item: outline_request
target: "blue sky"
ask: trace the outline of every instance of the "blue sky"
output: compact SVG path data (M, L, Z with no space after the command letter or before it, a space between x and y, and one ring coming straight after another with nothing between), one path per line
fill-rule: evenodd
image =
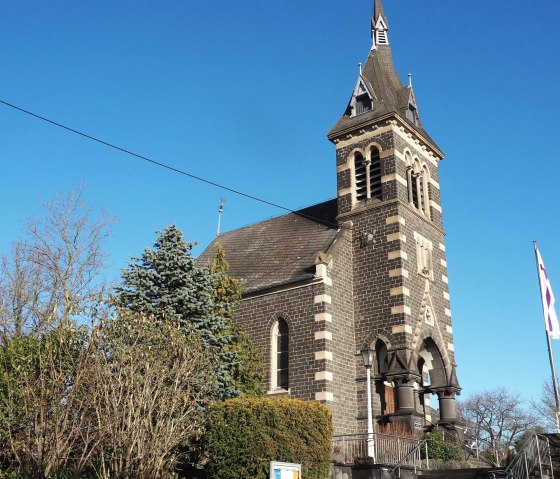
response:
M19 1L0 0L0 49L3 61L0 98L170 165L294 209L335 197L334 148L325 135L343 112L370 45L369 22L372 0L342 0L226 1ZM519 0L425 1L385 0L395 64L403 80L411 71L423 125L447 155L440 169L458 373L465 393L504 385L529 397L538 395L549 370L532 243L537 239L552 282L560 299L559 203L557 197L560 33L560 1L523 2ZM87 201L118 218L107 247L112 259L109 275L115 277L128 260L154 241L154 231L175 222L189 239L206 245L215 234L220 196L227 197L222 225L225 231L283 212L139 161L0 106L0 139L2 227L0 252L7 253L10 242L20 237L24 221L39 210L38 203L83 182ZM554 346L560 362L560 347Z

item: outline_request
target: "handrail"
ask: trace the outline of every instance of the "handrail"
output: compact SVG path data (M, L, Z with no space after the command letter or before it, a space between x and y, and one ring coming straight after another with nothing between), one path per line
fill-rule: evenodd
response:
M427 438L421 441L405 456L388 472L392 473L398 468L402 467L404 463L411 455L417 451L419 451L421 446L428 443L431 439ZM416 470L416 465L415 468Z
M554 478L554 472L552 462L549 438L543 435L534 433L525 443L522 448L509 464L506 466L505 471L508 477L517 479L517 475L514 475L514 470L518 467L522 469L520 472L525 472L525 477L529 478L533 469L538 466L541 478L543 474L543 465L544 461L542 456L544 452L548 457L548 462L552 479ZM541 451L540 445L541 441L546 445L546 451ZM521 460L523 460L524 464L519 464Z
M376 432L372 433L377 436L382 436L392 438L405 439L409 439L414 440L414 437L404 436L400 436L396 434L390 434L376 431ZM346 434L334 435L333 438L342 437L350 437L348 438L357 437L355 438L367 436L367 433L357 433L353 434Z
M373 440L375 445L376 457L369 459L374 461L378 464L394 465L399 463L403 460L403 456L410 458L410 450L416 450L420 439L380 433L373 433ZM371 457L368 453L367 447L369 435L365 434L353 434L351 435L338 435L333 437L333 455L337 455L339 460L349 463L354 462L355 458L362 458Z

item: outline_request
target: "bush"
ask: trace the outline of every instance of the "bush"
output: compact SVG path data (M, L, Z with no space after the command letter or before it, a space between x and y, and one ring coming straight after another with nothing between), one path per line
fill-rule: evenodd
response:
M302 464L302 476L308 479L326 479L329 475L332 437L332 416L329 408L323 404L292 399L275 399L251 397L233 399L216 404L211 411L207 443L207 448L210 457L209 470L211 479L267 479L269 472L269 461L278 461Z
M16 470L10 470L8 471L0 471L0 479L24 479L25 477L22 473Z
M429 439L428 444L428 455L429 459L437 459L445 462L454 461L461 461L464 459L462 451L457 446L450 442L446 441L442 433L438 431L433 431L426 434L426 437Z

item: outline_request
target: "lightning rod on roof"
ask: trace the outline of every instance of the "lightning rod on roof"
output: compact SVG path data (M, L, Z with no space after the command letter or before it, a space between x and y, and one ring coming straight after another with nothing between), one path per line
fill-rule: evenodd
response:
M221 219L224 207L226 200L224 197L221 197L220 200L220 204L218 212L218 219L217 232L217 236L221 235L220 234Z

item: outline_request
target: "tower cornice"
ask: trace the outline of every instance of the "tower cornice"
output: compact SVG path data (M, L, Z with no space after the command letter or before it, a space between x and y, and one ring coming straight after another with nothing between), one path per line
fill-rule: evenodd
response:
M424 134L415 128L408 122L397 115L393 113L389 113L380 117L373 118L363 115L362 121L353 124L344 129L340 129L335 132L330 132L326 137L335 144L351 136L359 135L362 130L373 129L388 125L392 125L398 128L401 128L416 139L440 160L444 158L444 153L427 134Z

